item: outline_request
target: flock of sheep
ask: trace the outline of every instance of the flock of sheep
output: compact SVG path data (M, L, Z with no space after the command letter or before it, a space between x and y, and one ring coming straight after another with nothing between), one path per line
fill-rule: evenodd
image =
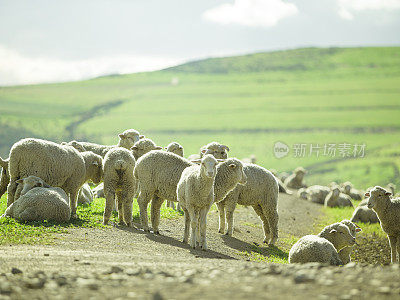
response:
M306 171L299 167L290 175L282 177L255 164L255 157L242 161L235 158L228 158L229 147L216 142L209 143L201 148L199 155L192 155L187 159L183 157L183 147L174 141L164 149L131 128L118 135L119 141L117 145L107 146L91 143L73 141L59 144L44 140L30 138L21 140L13 145L8 160L0 159L2 174L0 182L0 196L8 190L7 209L2 217L13 217L22 221L49 220L63 222L76 217L77 203L90 203L94 195L106 199L102 223L108 224L113 209L117 210L120 225L133 226L132 217L133 198L137 198L140 211L141 224L144 231L149 231L147 208L151 202L151 225L154 233L159 234L160 208L166 199L172 207L176 201L184 214L185 225L183 241L190 244L194 248L207 249L206 233L207 215L213 203L217 205L219 213L219 232L232 236L234 225L233 215L237 204L253 207L263 224L264 242L273 245L278 240L278 218L277 205L279 192L292 193L288 188L297 189L299 197L330 207L341 206L352 206L351 199L361 200L364 196L347 182L340 187L334 184L330 187L316 186L306 187L303 181ZM289 255L289 263L319 262L337 265L348 263L357 232L362 231L354 222L374 222L379 220L389 239L392 251L392 262L397 262L396 251L400 256L400 201L391 197L392 193L380 187L374 187L364 195L369 198L364 200L354 213L352 219L329 225L318 236L309 235L302 238L291 248ZM87 184L88 180L101 185L92 190Z

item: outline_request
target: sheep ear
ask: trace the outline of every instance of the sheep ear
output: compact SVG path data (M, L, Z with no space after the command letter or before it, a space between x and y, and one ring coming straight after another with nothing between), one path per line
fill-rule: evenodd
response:
M363 195L366 197L370 197L370 192L367 192Z
M333 229L328 233L332 233L332 234L337 232L337 230Z
M207 152L207 149L203 149L202 148L201 153L203 153L203 154Z
M202 161L199 159L195 160L191 160L192 163L199 163Z
M16 183L20 184L23 183L23 179L20 179L16 180Z
M133 146L132 145L131 150L136 150L134 151L138 150L137 146Z
M165 150L167 150L167 147L164 147Z
M385 195L391 196L392 194L392 193L387 191L386 190Z
M235 169L236 167L236 165L235 164L231 164L228 166L232 169Z
M179 149L182 150L183 148L184 147L180 146Z
M156 146L155 149L156 150L162 150L164 148L160 146Z
M146 137L144 135L141 135L140 134L139 139L142 139Z
M224 145L221 146L224 148L229 152L230 150L228 146Z
M122 134L117 135L120 137L118 138L122 138L121 139L126 137L124 136L126 135Z
M362 230L360 227L356 228L355 232L356 231L357 232L361 232Z

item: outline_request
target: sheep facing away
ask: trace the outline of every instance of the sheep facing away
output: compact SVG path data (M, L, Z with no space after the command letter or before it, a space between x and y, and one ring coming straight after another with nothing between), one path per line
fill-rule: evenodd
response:
M184 232L183 242L187 243L189 237L190 229L191 227L191 247L194 248L199 247L204 250L207 250L206 235L206 225L208 212L214 202L214 181L216 174L216 167L218 162L212 155L208 154L201 159L200 166L196 165L188 167L183 171L177 186L177 199L184 212L185 225Z
M296 189L308 187L303 183L304 175L307 173L305 169L301 167L299 167L295 169L292 174L285 179L284 183L287 187Z
M62 188L51 187L40 178L33 176L29 176L25 178L17 180L18 185L21 186L18 198L6 210L2 217L12 217L21 221L41 221L45 220L61 222L67 222L70 218L70 209L68 203L68 197Z
M353 249L353 246L349 246L342 248L338 253L340 258L344 265L350 262L351 260L351 256L350 256ZM362 229L357 225L352 222L353 221L347 220L343 220L339 223L341 223L345 225L349 228L350 232L353 237L356 237L356 234L362 231Z
M349 206L353 207L350 196L349 196L345 194L341 193L339 187L334 187L331 191L326 197L324 202L324 206L327 207L342 207Z
M14 201L15 194L17 187L17 180L33 175L41 178L51 186L62 188L69 196L69 201L71 212L71 217L76 218L76 208L78 192L81 187L86 181L91 180L95 183L101 182L102 176L102 157L89 151L80 153L73 147L66 145L61 145L45 140L29 138L30 139L23 139L13 145L10 152L9 164L10 182L8 186L8 197L7 206L10 206Z
M391 249L391 262L398 262L396 252L400 257L400 198L391 199L391 192L387 191L383 188L379 186L375 186L371 191L366 193L365 196L369 197L367 207L375 211L379 219L382 230L387 234L389 241Z
M344 224L339 222L327 226L317 235L308 235L301 238L293 245L289 252L289 263L304 263L313 262L326 263L332 265L342 265L343 263L339 256L338 251L345 247L355 245L355 237L350 232L349 228Z
M136 190L135 185L135 181L133 176L133 172L135 165L135 159L131 152L124 148L112 148L105 156L103 164L104 190L106 201L103 217L103 224L108 224L114 204L117 203L117 207L119 219L119 223L122 225L132 226L132 208L133 198Z
M247 178L247 183L243 185L237 185L235 189L231 192L220 202L216 201L219 212L219 232L224 234L225 228L225 218L227 222L227 235L232 235L234 226L233 221L233 214L237 204L249 206L252 206L255 211L262 221L264 232L264 242L273 245L278 238L278 218L277 207L279 187L275 177L271 172L260 166L253 164L243 164L243 170Z
M176 142L172 142L164 149L168 152L170 152L182 157L184 157L184 155L183 146ZM167 207L169 207L175 209L175 205L173 201L167 200ZM179 202L176 209L179 211L181 211L180 205Z
M135 160L136 160L140 159L138 158L149 152L153 150L160 150L163 148L161 147L156 145L152 140L147 138L143 138L134 144L131 148Z
M97 144L88 142L84 142L72 141L68 143L61 143L64 145L66 144L72 146L80 152L90 151L104 158L107 152L112 149L117 147L121 147L129 149L140 139L144 138L144 136L139 134L139 132L133 129L129 129L118 135L119 141L117 145L110 146Z
M0 167L2 168L0 182L0 198L1 198L3 194L7 191L7 187L10 181L9 173L8 169L8 165L9 159L3 160L0 156Z

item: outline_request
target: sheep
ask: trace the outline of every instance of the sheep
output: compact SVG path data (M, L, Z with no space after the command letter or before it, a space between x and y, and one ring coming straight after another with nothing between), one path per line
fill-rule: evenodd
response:
M132 219L132 204L134 195L136 190L135 181L133 176L133 172L135 165L135 159L132 153L126 149L121 147L112 149L105 156L103 164L104 188L104 193L106 198L106 202L103 217L103 224L108 224L114 204L117 203L117 207L120 225L125 225L129 227L133 226Z
M7 206L9 206L14 202L14 198L17 187L17 180L33 175L40 177L46 182L52 186L62 188L69 196L69 204L71 211L71 217L76 219L76 204L78 193L80 188L86 181L91 180L96 183L100 182L102 178L102 157L91 152L79 152L74 148L67 145L63 146L52 142L39 139L27 138L29 139L23 139L13 145L10 152L9 164L10 182L8 186L8 197Z
M209 210L214 202L214 181L216 174L216 168L218 161L210 154L206 154L201 160L201 166L196 165L188 167L183 171L177 186L177 199L184 212L185 220L185 225L183 241L184 243L188 242L190 227L192 229L190 246L195 249L198 245L202 250L207 250L206 235L206 226L207 214Z
M343 263L340 258L338 253L342 248L355 245L355 238L351 233L348 227L344 224L339 222L327 226L317 235L308 235L301 238L293 245L289 252L289 263L304 263L313 262L326 263L332 265L342 265Z
M294 170L294 171L290 176L286 178L284 182L287 187L292 188L298 189L303 187L307 187L303 182L304 175L306 174L306 170L304 168L300 167L299 167Z
M344 264L348 264L351 260L351 256L350 256L353 249L353 246L348 246L341 249L340 249L338 253L340 258L343 263ZM345 225L349 228L350 232L353 237L356 237L356 234L362 231L362 229L357 225L352 222L353 221L347 220L343 220L339 223L341 223Z
M280 193L293 194L286 186L278 176L278 174L277 170L273 169L269 169L269 170L275 177L278 183L279 187L279 191Z
M375 212L367 207L367 205L368 201L362 201L354 211L350 220L357 223L359 222L366 223L377 223L380 221L379 220Z
M347 195L351 197L351 199L358 200L364 199L363 198L363 193L353 188L352 184L348 181L342 184L342 192Z
M324 202L324 206L327 207L342 207L349 206L353 207L350 196L340 193L340 191L339 187L335 187L329 193L326 197Z
M61 222L67 222L70 218L70 208L68 204L68 195L60 188L50 186L41 179L35 176L29 176L25 178L17 180L18 185L21 186L18 199L10 205L2 216L2 218L11 217L21 221L41 221L45 220Z
M297 195L298 197L302 199L307 200L308 198L308 193L306 188L300 188L299 190L298 188Z
M1 198L3 194L7 191L7 187L9 183L10 180L8 168L9 159L3 160L0 156L0 166L2 169L1 173L0 186L0 198Z
M396 253L400 256L400 198L391 199L391 192L387 191L383 188L379 186L375 186L371 191L366 193L365 196L369 198L367 207L375 211L379 219L382 230L387 234L389 241L391 249L391 262L393 263L398 261Z
M94 198L105 198L104 191L104 184L103 182L101 183L92 190Z
M138 141L145 137L139 134L139 132L133 129L129 129L118 135L119 137L119 141L117 145L107 146L93 143L72 141L66 144L72 146L80 152L90 151L101 156L103 159L107 152L112 149L117 147L121 147L129 149Z
M253 154L251 155L250 156L250 157L243 158L242 161L244 163L251 163L255 164L257 160L256 156Z
M228 153L230 150L228 146L221 144L217 142L212 142L204 146L200 149L200 159L203 156L207 154L212 154L215 158L220 159L225 159L228 157Z
M224 234L225 228L225 217L227 222L227 229L226 234L231 236L233 232L233 214L237 204L244 205L251 205L257 214L262 220L264 232L264 243L268 242L271 246L278 240L278 221L277 204L279 187L276 179L271 172L260 166L253 164L243 164L243 169L247 179L247 183L244 185L237 185L235 189L227 195L223 201L216 201L219 212L219 232Z
M325 199L328 194L330 193L330 189L327 187L319 185L314 185L307 188L307 199L312 202L320 204L324 204Z
M166 151L174 153L182 157L184 156L184 153L183 146L176 142L172 142L166 147L165 148Z
M156 145L152 140L147 138L142 138L144 139L141 139L137 142L131 147L132 152L135 159L135 160L139 160L137 159L150 151L155 150L160 150L163 148L161 147Z
M92 191L90 187L86 182L79 190L78 199L77 203L80 204L90 204L93 200L94 196Z
M149 231L147 216L147 207L150 200L152 201L151 208L151 220L154 233L159 234L160 208L165 198L172 201L177 201L176 189L181 176L184 169L194 164L188 160L170 152L155 151L151 151L139 158L134 170L134 175L140 187L140 192L137 200L139 205L141 222L144 231ZM215 181L215 201L221 201L226 194L235 187L237 183L237 179L223 180L222 178L225 171L225 177L230 179L232 174L243 174L242 163L236 159L228 159L223 163L218 165L217 169L217 173ZM244 180L241 176L239 179Z

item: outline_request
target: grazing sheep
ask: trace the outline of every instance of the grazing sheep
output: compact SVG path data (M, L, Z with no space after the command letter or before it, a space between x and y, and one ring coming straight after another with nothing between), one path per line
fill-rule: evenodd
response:
M290 176L286 178L284 182L287 187L292 188L298 189L300 188L307 187L303 182L304 175L306 174L306 170L304 168L300 167L297 167Z
M198 245L203 250L207 250L206 235L206 225L208 212L214 202L214 181L216 174L216 167L218 163L216 159L210 154L206 154L201 160L200 166L196 165L188 167L183 171L177 186L177 199L184 212L185 220L185 225L183 241L184 243L188 242L190 228L192 229L190 246L195 249Z
M135 185L135 181L133 176L133 172L135 165L135 159L131 152L124 148L120 147L110 150L106 155L103 163L104 185L104 190L106 201L103 218L103 224L108 224L114 204L117 203L117 207L119 219L119 223L122 225L132 226L132 204L134 195L136 190Z
M8 197L7 206L9 206L14 202L14 198L17 187L17 180L33 175L39 177L52 186L57 187L61 187L69 196L69 200L72 218L76 218L76 203L79 190L86 181L91 180L97 184L102 178L102 157L89 151L80 153L74 148L67 145L63 146L52 142L39 139L29 139L23 139L13 145L10 152L9 168L10 176L10 183L8 186Z
M249 155L251 156L247 158L247 157L242 159L242 162L245 163L251 163L255 164L257 160L256 156L253 154L251 155Z
M354 211L352 216L350 220L357 223L359 222L366 223L376 223L380 222L375 212L367 207L368 201L363 200Z
M86 182L79 190L78 199L77 203L80 204L89 204L93 201L94 197L93 193L90 187Z
M353 207L350 196L346 195L347 194L340 193L340 191L339 187L335 187L329 193L326 197L324 202L324 206L327 207L342 207L349 206Z
M104 184L103 182L101 183L96 187L92 190L94 198L105 198L104 191Z
M382 230L387 234L389 241L391 249L391 262L398 262L396 252L400 257L400 198L391 199L391 192L387 191L383 188L379 186L375 186L371 191L366 193L365 196L369 197L368 202L368 207L376 212L380 222Z
M163 148L161 147L156 145L152 140L147 138L143 138L134 144L131 148L135 160L136 160L140 159L138 158L149 152L153 150L160 150Z
M183 146L176 142L171 142L165 149L166 151L171 152L182 157L184 156L184 153Z
M348 227L345 224L338 222L325 227L318 235L308 235L301 238L293 245L289 252L289 263L305 263L312 262L327 263L331 265L342 265L343 263L339 256L338 251L345 247L355 245L355 238L351 233Z
M353 188L352 184L348 181L342 184L342 192L347 195L351 197L351 199L358 200L364 199L363 198L363 193Z
M60 188L51 187L40 178L33 176L29 176L25 178L17 180L18 185L21 186L19 196L16 201L11 204L6 210L2 217L12 217L21 221L41 221L45 220L61 222L67 222L70 218L70 209L68 203L68 197L64 191Z
M307 199L312 202L320 204L324 204L325 199L328 194L330 193L330 189L327 187L319 185L314 185L307 188Z
M107 146L93 143L72 141L66 144L72 146L80 152L90 151L101 156L103 159L107 152L112 149L117 147L121 147L129 149L140 139L145 137L139 134L139 132L133 129L129 129L118 135L119 137L119 141L117 145Z
M9 159L3 160L0 156L0 166L2 169L1 173L0 186L0 198L1 198L3 194L7 191L7 187L9 183L10 179L9 175L8 166Z
M274 244L278 238L278 215L277 210L278 192L279 188L275 176L263 167L253 164L243 164L243 170L247 178L247 183L244 185L237 185L235 189L227 195L223 201L217 201L216 200L219 212L219 232L223 233L225 229L225 215L227 222L227 235L232 235L233 231L233 214L237 204L248 206L251 205L257 214L261 219L263 223L264 235L264 243Z
M349 246L342 248L338 253L340 258L343 263L344 264L348 264L351 260L351 253L353 249L353 246ZM356 237L356 234L362 231L362 230L360 227L349 220L343 220L339 223L341 223L345 225L349 228L350 232L353 237Z

